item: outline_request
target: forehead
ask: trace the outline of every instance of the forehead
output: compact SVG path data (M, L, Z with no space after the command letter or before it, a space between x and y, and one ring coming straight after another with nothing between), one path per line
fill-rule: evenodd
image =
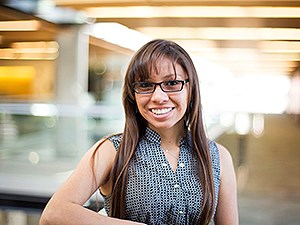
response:
M178 78L182 79L186 77L185 73L181 65L166 58L162 58L158 60L157 60L155 64L152 67L150 71L149 78L147 79L167 79L165 78L178 79Z

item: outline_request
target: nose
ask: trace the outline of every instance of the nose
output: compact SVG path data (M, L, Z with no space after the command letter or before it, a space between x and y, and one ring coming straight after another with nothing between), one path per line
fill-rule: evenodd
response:
M157 85L153 93L152 92L151 100L155 102L158 102L160 104L168 100L169 98L168 94L161 89L161 85Z

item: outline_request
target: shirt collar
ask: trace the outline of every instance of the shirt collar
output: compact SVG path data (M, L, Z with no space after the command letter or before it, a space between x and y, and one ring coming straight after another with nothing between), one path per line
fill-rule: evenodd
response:
M145 137L148 141L158 144L162 143L161 142L161 138L159 134L154 130L149 127L147 127L145 133ZM187 139L186 138L187 135L186 134L190 132L185 132L185 136L181 138L179 143L181 147L182 144L186 143Z
M159 144L160 144L161 140L161 138L159 134L155 131L149 127L146 128L145 137L148 141L153 142Z

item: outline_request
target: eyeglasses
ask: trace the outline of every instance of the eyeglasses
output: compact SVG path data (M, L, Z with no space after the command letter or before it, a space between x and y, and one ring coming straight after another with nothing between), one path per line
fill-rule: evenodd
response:
M157 85L159 85L162 91L167 92L178 92L182 90L185 83L189 82L189 79L185 79L187 80L168 80L157 83L153 82L136 82L132 84L134 92L135 92L138 94L146 94L153 93L155 90Z

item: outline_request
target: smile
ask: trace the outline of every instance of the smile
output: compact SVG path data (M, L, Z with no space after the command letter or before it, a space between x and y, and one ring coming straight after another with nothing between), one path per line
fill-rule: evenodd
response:
M153 113L157 115L161 115L166 114L172 110L172 108L164 108L162 109L151 109L152 113Z

